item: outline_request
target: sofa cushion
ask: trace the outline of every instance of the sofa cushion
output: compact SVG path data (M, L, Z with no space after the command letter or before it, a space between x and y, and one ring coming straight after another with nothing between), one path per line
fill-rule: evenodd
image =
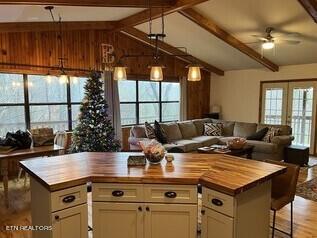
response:
M247 140L247 144L249 145L253 145L254 147L254 152L264 153L268 154L272 154L276 152L277 150L277 145L271 143L267 143L263 141Z
M245 138L255 133L256 132L257 124L255 123L236 122L235 122L235 124L233 134L234 137L241 137Z
M164 130L157 121L155 121L154 126L155 130L155 134L158 141L163 144L167 144L168 143L168 139L165 131Z
M268 131L269 129L268 127L264 127L264 128L259 130L253 134L247 137L247 140L254 140L261 141L264 137Z
M170 142L178 140L181 140L183 138L181 132L177 123L162 123L161 126L164 130L167 136L168 141Z
M144 138L148 137L146 135L144 126L135 125L137 126L133 126L130 131L130 136L133 137L140 138Z
M154 127L147 122L144 123L145 135L146 133L147 138L152 139L156 139L156 136Z
M276 127L269 127L269 128L267 132L263 138L262 140L265 142L270 143L272 142L272 140L275 136L279 136L281 135L281 131L280 128Z
M196 128L197 134L197 136L200 136L204 134L204 123L208 123L212 122L212 119L208 118L203 118L205 119L198 119L192 120L192 121Z
M212 119L212 122L217 123L221 123L223 126L223 130L222 135L225 136L233 136L234 126L235 126L235 122L230 121L226 121L217 119Z
M204 135L207 136L222 136L222 124L220 123L205 123L204 126Z
M279 135L291 135L292 133L292 128L288 125L279 125L263 124L258 124L257 129L258 130L263 129L261 128L269 127L280 128L281 134Z
M219 142L219 138L221 137L218 136L197 136L199 137L194 137L191 139L200 143L204 146L209 146L215 144L217 144Z
M184 122L179 122L178 125L181 132L183 138L185 139L189 139L193 137L197 136L197 131L195 126L193 122L191 121L186 121Z
M184 152L189 152L197 150L200 147L202 147L202 144L196 141L192 140L180 140L173 142L177 145L185 146L184 147Z

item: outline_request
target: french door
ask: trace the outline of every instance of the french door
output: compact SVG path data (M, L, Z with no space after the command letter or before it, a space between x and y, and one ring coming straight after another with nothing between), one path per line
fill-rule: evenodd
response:
M261 122L269 124L286 124L292 127L293 136L295 137L293 144L298 145L310 146L310 153L314 155L315 149L315 131L316 109L316 96L317 82L313 81L301 81L299 82L271 83L264 83L262 89L262 107Z

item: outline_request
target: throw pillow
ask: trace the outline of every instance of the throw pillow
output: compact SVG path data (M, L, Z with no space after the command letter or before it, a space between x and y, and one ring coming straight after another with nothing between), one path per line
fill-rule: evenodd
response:
M147 138L152 139L156 139L155 130L148 122L145 122L144 125L145 131L145 135L146 133Z
M271 142L273 138L273 137L277 136L281 134L281 132L280 128L274 127L269 127L269 128L266 134L262 140L268 143L272 143Z
M168 142L167 136L166 133L159 123L156 120L154 124L155 133L156 137L159 142L163 144L167 144Z
M262 129L257 131L257 132L251 135L246 138L248 140L252 140L261 141L267 133L269 129L270 128L266 127Z
M223 127L222 123L205 123L204 126L204 135L207 136L221 136L222 134Z

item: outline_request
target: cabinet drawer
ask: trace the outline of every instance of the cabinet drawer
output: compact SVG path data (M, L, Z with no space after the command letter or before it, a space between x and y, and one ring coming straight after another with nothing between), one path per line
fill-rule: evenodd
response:
M143 202L143 185L137 184L117 184L97 183L93 183L92 186L92 200L95 201L105 201L126 202Z
M204 186L202 192L203 202L203 206L207 207L226 215L233 217L234 211L234 197L206 188Z
M62 190L54 192L51 193L51 208L52 212L75 206L81 204L87 203L87 186L85 185L81 185L79 186L78 186Z
M189 203L196 204L197 202L197 187L195 186L179 185L144 185L144 194L145 202L149 202L178 203Z

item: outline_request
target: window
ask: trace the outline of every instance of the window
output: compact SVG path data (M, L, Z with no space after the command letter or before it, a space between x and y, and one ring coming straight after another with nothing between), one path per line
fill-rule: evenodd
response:
M126 125L141 124L145 122L153 122L156 120L161 122L174 121L179 120L179 113L180 107L179 103L180 99L180 83L168 82L137 81L127 80L118 82L120 103L121 119L121 124Z
M70 77L70 83L61 83L57 77L53 77L48 81L45 76L39 75L0 74L0 136L4 136L9 131L24 130L27 128L32 128L51 127L55 131L70 130L76 125L80 104L84 96L84 88L87 78L81 77Z
M26 128L24 106L24 84L23 75L11 74L6 74L0 73L0 132L0 136L4 136L8 131L25 130Z

